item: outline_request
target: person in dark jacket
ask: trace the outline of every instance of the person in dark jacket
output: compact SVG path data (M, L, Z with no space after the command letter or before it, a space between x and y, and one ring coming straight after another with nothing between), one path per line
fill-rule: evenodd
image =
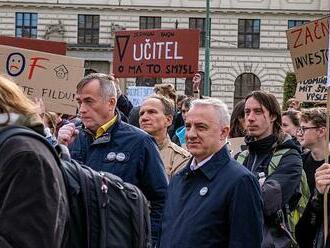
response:
M310 199L305 210L303 215L299 221L296 228L296 235L298 243L300 248L308 248L312 247L319 248L330 248L330 241L329 230L327 235L326 244L324 242L325 237L324 234L324 218L323 211L324 197L326 186L330 186L330 164L324 163L323 165L316 169L315 176L315 190L313 195ZM330 200L328 194L328 231L330 227L329 225L330 223L329 213L330 209Z
M0 148L0 248L43 248L47 247L52 248L62 248L66 240L65 229L69 219L68 201L65 188L65 184L59 167L51 151L41 142L33 138L20 135L16 135L6 140ZM21 90L16 84L1 76L0 77L0 130L7 126L16 125L29 127L40 134L43 134L44 127L33 102L26 98Z
M309 109L304 109L301 114L301 125L297 132L297 136L305 150L302 156L303 158L303 167L306 174L309 187L311 192L313 193L315 189L315 173L316 169L320 167L325 161L325 151L324 147L326 146L326 120L327 116L326 112L326 108L313 108Z
M116 105L116 90L113 81L115 80L112 76L98 73L91 74L82 79L77 86L77 99L79 106L80 115L84 128L75 129L74 124L69 124L62 127L59 131L58 140L60 144L68 145L72 158L98 171L103 171L112 173L120 177L125 181L133 184L140 188L147 198L151 203L151 216L152 237L155 244L158 242L159 231L161 226L161 218L163 211L167 187L167 179L162 161L156 144L152 137L141 130L121 121L121 117L119 113L115 111Z
M216 247L227 248L256 248L261 247L262 235L262 203L260 190L257 180L248 170L232 159L226 145L226 141L229 131L229 116L227 106L219 100L215 99L193 100L192 107L187 114L186 127L187 148L193 156L184 169L174 176L170 182L164 214L160 247L165 248L211 248Z
M313 108L311 109L306 109L302 111L301 122L301 126L298 130L297 135L303 146L308 149L303 155L303 166L307 176L307 179L310 190L313 195L309 200L309 201L302 217L297 224L296 233L297 240L301 248L314 247L313 244L317 247L323 247L323 230L322 226L323 220L323 202L324 186L330 183L328 178L330 174L328 170L329 166L324 165L326 153L325 154L326 140L326 120L327 116L325 108ZM330 247L330 241L327 242L327 247Z
M287 212L295 207L300 197L299 186L302 174L302 161L300 153L300 147L293 142L290 136L285 135L281 129L281 112L280 107L274 95L261 91L254 91L245 98L245 104L244 108L245 114L245 121L247 136L244 138L248 148L248 155L243 164L254 174L259 178L264 206L263 208L264 222L263 242L262 247L288 247L289 243L294 242L293 238L290 233L290 231L283 221L287 222L286 217ZM273 173L269 174L269 166L272 166L270 162L274 152L282 149L287 149Z

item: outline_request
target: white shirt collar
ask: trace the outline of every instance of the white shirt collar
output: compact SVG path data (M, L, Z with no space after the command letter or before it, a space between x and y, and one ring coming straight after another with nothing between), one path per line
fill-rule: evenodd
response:
M210 160L214 154L211 154L210 156L201 161L202 162L197 163L196 159L194 157L190 165L190 169L193 171L194 170L196 170L202 166Z

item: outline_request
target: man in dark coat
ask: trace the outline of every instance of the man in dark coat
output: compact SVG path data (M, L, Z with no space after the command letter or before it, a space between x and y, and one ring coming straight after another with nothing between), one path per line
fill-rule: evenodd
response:
M227 106L219 100L214 99L194 100L192 106L187 115L186 122L186 129L187 148L193 156L184 169L173 177L170 183L164 214L160 248L211 248L215 247L256 248L261 247L262 235L262 204L259 186L255 177L236 161L232 159L226 145L226 141L229 131L229 116Z
M76 129L73 124L69 124L62 127L59 131L58 140L61 144L68 145L72 158L98 171L103 171L112 173L120 177L125 181L133 184L139 187L151 204L151 216L152 237L155 244L158 242L158 238L165 199L167 187L167 180L163 164L156 145L152 137L141 130L121 121L121 115L115 110L117 101L116 90L113 76L97 73L91 74L82 79L77 86L77 99L79 106L79 111L84 128Z

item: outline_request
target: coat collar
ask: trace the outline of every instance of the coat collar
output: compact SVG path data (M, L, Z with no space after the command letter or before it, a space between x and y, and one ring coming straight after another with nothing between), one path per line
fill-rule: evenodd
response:
M107 143L111 141L112 132L113 133L115 129L116 130L118 126L121 122L121 116L119 112L119 111L116 110L115 115L117 115L117 118L114 124L109 128L108 129L105 133L93 141L92 145ZM85 131L90 134L88 135L92 135L88 129Z
M212 158L201 167L196 170L196 172L201 172L208 180L212 180L216 175L219 171L223 169L229 161L231 157L229 151L227 147L227 145L225 145L217 152L212 156ZM190 173L194 174L195 171L191 171L190 166L191 163L193 158L191 158L186 167L182 172L187 175L191 174Z

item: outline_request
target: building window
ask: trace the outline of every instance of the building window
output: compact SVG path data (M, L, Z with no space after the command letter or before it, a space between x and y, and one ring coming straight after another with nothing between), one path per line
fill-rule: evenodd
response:
M309 22L308 20L288 20L288 29L292 28L293 27L299 26L305 24Z
M141 16L140 19L139 25L140 29L160 29L161 27L161 17L143 16Z
M260 90L261 84L259 79L255 74L251 73L243 73L236 78L235 82L234 101L234 106L240 101L245 98L248 94L255 90Z
M99 29L100 19L99 15L78 15L78 44L91 45L95 45L99 44Z
M206 29L205 31L206 25L206 18L189 18L189 28L192 29L199 29L200 31L200 47L205 47L206 35ZM209 36L210 38L211 24L211 18L209 21Z
M238 47L241 48L259 48L260 44L260 20L258 19L239 19L238 26Z
M17 12L16 15L16 26L15 33L16 37L20 37L37 38L37 23L38 17L37 13L27 13Z

